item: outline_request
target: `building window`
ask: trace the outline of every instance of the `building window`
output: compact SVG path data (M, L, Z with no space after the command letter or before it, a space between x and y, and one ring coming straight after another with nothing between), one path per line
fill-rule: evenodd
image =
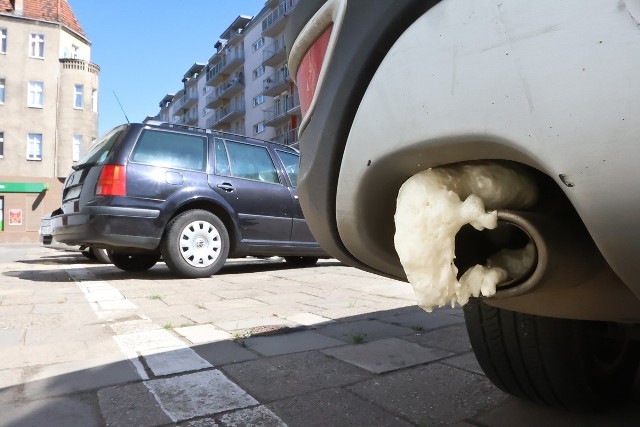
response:
M79 161L80 157L81 148L82 142L82 135L74 135L73 138L72 161L75 162Z
M82 109L83 107L83 97L84 89L83 85L75 85L74 92L74 108L77 109Z
M71 57L74 59L78 59L79 57L79 48L77 45L73 45L72 43L72 49L71 47L72 52L71 53Z
M2 132L0 132L0 158L3 158L4 156L4 133Z
M5 54L6 54L7 50L7 30L3 28L0 28L0 53Z
M27 150L27 160L42 160L42 134L28 133Z
M42 34L31 33L30 36L29 52L29 56L33 58L44 58L44 35Z
M98 111L98 93L97 89L93 89L92 92L92 111L95 113L99 112Z
M257 40L257 41L253 43L253 52L255 52L261 48L265 43L264 37L262 37Z
M254 107L255 107L263 103L264 103L265 100L264 95L261 94L253 98L253 103Z
M259 123L253 126L254 134L257 134L263 132L266 128L264 121Z
M39 81L29 81L28 90L29 90L28 95L28 101L27 106L30 107L42 108L44 101L44 95L43 82Z
M263 75L265 71L265 67L262 65L258 67L253 71L253 78L254 80Z
M0 104L4 104L5 102L5 79L0 79Z

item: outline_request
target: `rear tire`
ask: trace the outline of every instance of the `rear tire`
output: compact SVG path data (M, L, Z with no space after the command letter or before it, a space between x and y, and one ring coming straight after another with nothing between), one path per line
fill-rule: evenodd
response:
M607 337L607 323L554 318L531 315L492 307L477 299L472 299L464 307L465 320L471 343L479 363L487 376L498 388L512 395L552 406L570 409L604 409L629 397L640 360L639 342Z
M160 258L160 254L135 254L117 253L111 252L108 256L109 260L119 269L129 272L139 272L146 271L155 265Z
M230 246L228 233L222 221L211 212L203 210L190 210L179 215L170 221L160 247L163 258L168 267L175 273L184 277L193 278L199 278L208 277L218 272L224 264L228 256Z
M319 258L318 257L298 256L285 256L284 258L286 262L292 265L297 266L303 267L308 266L312 266L316 264Z

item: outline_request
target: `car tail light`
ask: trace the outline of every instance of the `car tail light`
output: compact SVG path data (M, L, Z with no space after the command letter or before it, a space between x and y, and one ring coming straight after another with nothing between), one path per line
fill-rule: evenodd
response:
M108 164L103 167L96 189L96 195L107 196L126 196L126 169L124 165L116 165Z
M304 56L297 71L296 78L296 82L298 87L301 111L303 118L309 108L314 96L318 83L323 62L325 56L332 31L333 26L329 26L311 46Z

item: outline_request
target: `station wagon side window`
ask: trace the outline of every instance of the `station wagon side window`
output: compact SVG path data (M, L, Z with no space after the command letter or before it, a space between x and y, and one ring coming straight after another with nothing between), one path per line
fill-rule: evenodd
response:
M231 175L235 177L255 180L270 183L280 183L276 169L267 148L259 146L241 143L225 140L226 145L229 158Z
M299 167L299 156L292 153L279 150L276 150L277 155L281 160L284 165L287 174L291 183L292 187L297 187L297 182Z
M207 146L207 137L170 132L150 130L144 130L139 139L135 147L131 156L131 160L135 162L170 168L187 169L200 171L204 171L206 166Z
M223 140L215 137L215 173L219 175L226 176L231 176L230 170L229 161L226 149Z

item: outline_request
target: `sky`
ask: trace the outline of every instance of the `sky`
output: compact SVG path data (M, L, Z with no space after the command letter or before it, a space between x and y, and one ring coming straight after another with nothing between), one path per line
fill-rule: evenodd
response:
M67 0L74 12L91 44L91 61L100 67L99 96L99 135L103 134L115 126L126 122L124 111L130 122L140 122L150 115L156 115L159 111L159 103L166 94L178 92L183 86L181 81L184 75L195 62L206 63L215 52L214 45L223 31L240 15L256 15L265 4L264 0Z

